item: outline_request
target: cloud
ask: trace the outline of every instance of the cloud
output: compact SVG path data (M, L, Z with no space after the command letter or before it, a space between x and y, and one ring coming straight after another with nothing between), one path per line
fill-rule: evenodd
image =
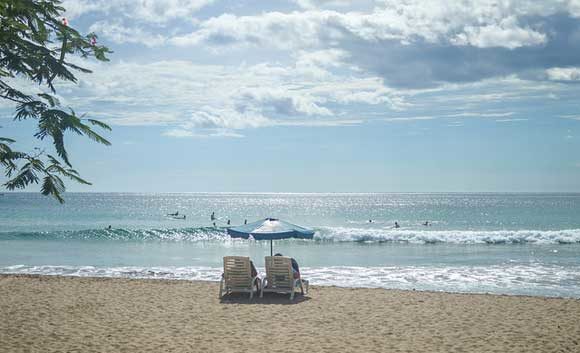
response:
M459 34L452 40L455 44L464 45L469 45L481 48L502 47L513 49L528 46L534 46L546 43L547 38L546 34L527 28L519 27L517 21L514 17L510 17L502 20L500 23L477 27L471 26L466 27L463 33Z
M388 87L404 89L437 87L447 83L469 83L491 78L517 75L521 77L538 79L547 67L580 65L580 31L577 24L578 8L575 3L558 1L542 2L527 0L500 2L489 0L471 0L460 2L413 0L403 1L386 0L377 2L377 6L370 12L364 12L321 9L311 1L299 2L306 11L282 12L265 12L257 15L237 16L233 14L225 14L202 21L194 31L172 37L168 42L180 46L195 46L228 49L258 46L293 52L340 53L337 57L327 59L326 65L333 63L350 66L381 77Z
M352 125L369 118L345 119L353 104L367 108L377 106L384 110L397 110L404 100L395 96L391 97L392 92L385 88L381 80L354 72L348 77L338 76L329 71L324 75L313 76L300 65L288 66L265 64L231 66L221 65L196 64L189 61L172 60L147 63L126 62L108 63L83 62L95 74L80 74L78 84L59 82L57 88L79 112L86 112L113 125L134 126L165 126L172 136L187 135L183 130L194 136L214 134L219 130L222 136L229 136L229 132L273 126L337 126ZM324 60L312 60L325 67Z
M139 112L134 109L118 109L113 112L104 113L100 111L89 112L93 117L97 117L105 122L109 124L123 126L146 126L169 125L180 122L183 120L178 113L174 112L160 111L143 111Z
M494 121L497 122L502 123L517 122L528 121L528 119L524 118L513 118L511 119L498 119Z
M416 116L414 117L403 117L391 118L387 118L383 119L384 121L391 122L407 122L418 121L433 120L438 118L434 116Z
M236 98L237 100L236 107L238 111L243 112L254 109L258 106L261 111L271 111L277 115L289 116L302 115L313 115L332 116L333 114L328 108L322 107L318 104L317 99L314 95L306 95L302 94L298 91L294 92L286 89L276 88L254 88L249 90L245 90L239 93Z
M491 117L506 117L511 116L515 114L515 112L460 112L462 113L457 113L445 115L445 117L449 117L453 118L458 117L480 117L484 118Z
M273 125L273 122L268 118L256 112L250 112L240 113L234 110L226 108L210 107L203 107L200 109L195 111L192 115L190 119L185 122L182 126L187 128L208 129L217 129L221 128L230 129L236 129L255 128L269 126Z
M546 74L549 80L558 81L580 81L580 67L571 67L563 68L559 67L555 67L546 70Z
M66 10L66 16L70 19L74 19L86 14L92 14L99 13L115 19L124 18L133 20L139 22L162 24L175 19L179 19L190 20L195 13L204 7L213 3L213 0L110 0L64 0L62 5Z
M94 32L118 44L127 43L137 43L142 44L148 47L154 47L163 45L167 39L163 35L150 33L143 29L136 26L130 27L126 27L119 21L112 22L106 21L98 21L90 26L89 31Z
M217 130L207 131L204 133L196 133L190 130L178 129L172 129L165 131L161 134L164 136L176 138L209 138L216 137L239 138L243 138L243 135L232 131L224 130Z
M313 9L328 8L343 9L352 8L356 4L357 8L363 7L372 8L374 2L370 0L359 0L355 2L351 0L294 0L295 3L300 7L304 9Z

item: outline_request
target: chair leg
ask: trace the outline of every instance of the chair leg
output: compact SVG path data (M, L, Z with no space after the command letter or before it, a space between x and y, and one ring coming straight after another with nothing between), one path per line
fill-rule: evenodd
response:
M219 294L218 298L221 299L223 296L223 282L224 284L223 278L220 282Z
M265 277L262 281L261 285L260 294L260 298L263 298L264 290L266 283L266 279Z

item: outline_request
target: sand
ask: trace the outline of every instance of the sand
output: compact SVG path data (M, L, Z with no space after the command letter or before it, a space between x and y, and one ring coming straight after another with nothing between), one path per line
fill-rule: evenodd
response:
M307 297L298 296L292 304L286 296L274 295L251 301L245 296L236 296L221 302L217 297L219 284L210 282L82 278L1 275L0 280L0 352L292 352L580 352L580 300L535 297L459 294L372 289L355 289L313 286Z

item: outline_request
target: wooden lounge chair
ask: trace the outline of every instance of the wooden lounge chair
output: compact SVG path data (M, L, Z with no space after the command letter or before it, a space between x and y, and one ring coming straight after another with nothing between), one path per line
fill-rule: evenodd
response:
M224 270L220 284L219 298L221 299L224 295L235 292L250 293L250 299L253 299L254 289L255 286L257 291L260 280L258 276L252 276L250 257L234 256L227 256L223 258Z
M262 282L260 297L263 297L263 292L269 292L290 293L290 300L293 300L294 296L295 290L300 290L304 293L307 293L309 285L307 280L300 279L295 279L292 268L291 258L283 256L265 256L266 276Z

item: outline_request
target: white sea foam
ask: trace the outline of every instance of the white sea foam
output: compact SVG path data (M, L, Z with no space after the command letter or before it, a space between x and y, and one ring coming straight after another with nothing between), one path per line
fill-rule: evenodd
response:
M538 295L547 296L559 296L580 298L580 268L537 264L521 265L505 264L490 266L448 266L438 267L428 266L358 267L354 266L308 267L302 269L303 276L309 279L311 284L327 286L408 289L462 292ZM136 267L132 266L118 267L70 266L33 266L17 265L0 268L0 273L11 274L31 274L88 277L110 277L218 281L221 276L222 269L213 267Z
M580 229L554 230L498 230L494 231L480 230L414 230L383 228L360 228L338 227L323 227L316 230L315 239L327 241L358 242L397 242L423 244L438 243L477 244L519 244L523 243L556 244L560 243L567 244L580 243Z

